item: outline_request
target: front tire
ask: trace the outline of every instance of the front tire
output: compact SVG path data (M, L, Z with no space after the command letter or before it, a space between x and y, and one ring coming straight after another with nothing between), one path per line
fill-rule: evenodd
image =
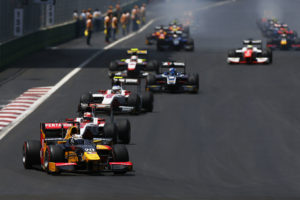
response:
M49 145L46 151L45 158L45 170L50 174L55 174L60 172L53 172L49 171L49 162L54 162L56 163L65 162L65 157L64 152L62 148L56 145Z
M114 162L128 162L129 160L129 156L128 151L125 145L121 144L117 144L113 145L113 151L112 149L113 157Z

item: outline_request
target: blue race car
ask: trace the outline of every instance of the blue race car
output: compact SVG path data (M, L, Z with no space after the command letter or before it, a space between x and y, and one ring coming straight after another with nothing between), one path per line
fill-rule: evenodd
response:
M193 39L188 37L187 34L186 34L181 31L173 31L171 32L170 32L166 35L161 35L157 40L157 50L160 51L167 49L173 49L177 50L184 49L188 51L193 51L194 49L194 41Z
M193 75L186 74L185 65L184 63L178 62L163 62L161 68L160 67L161 72L160 73L156 75L152 74L148 75L146 79L146 89L147 91L158 92L181 92L198 93L199 87L199 75L197 74L191 74ZM179 71L181 68L181 72Z

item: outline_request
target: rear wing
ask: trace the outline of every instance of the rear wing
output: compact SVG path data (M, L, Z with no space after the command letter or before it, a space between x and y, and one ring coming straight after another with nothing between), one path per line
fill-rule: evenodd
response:
M147 55L147 50L140 50L136 48L131 48L133 49L127 50L127 54L130 55Z
M155 29L155 31L158 31L162 29L166 31L166 29L167 31L169 27L167 26L156 26Z
M162 62L160 67L161 69L168 68L178 68L178 69L180 68L184 70L184 74L186 71L186 66L184 62L175 62L171 61L173 62Z
M121 85L119 86L128 85L138 85L140 84L140 80L136 78L137 79L131 78L125 78L121 76L114 76L112 79L112 85Z
M243 40L243 45L254 45L261 46L262 45L262 41L260 40L254 40L248 39L250 40Z
M67 129L73 126L80 127L80 126L79 122L73 122L70 121L66 122L52 122L40 123L41 134L42 133L46 134L45 135L45 139L50 139L51 141L51 138L55 140L58 139L62 139L65 137L67 130Z

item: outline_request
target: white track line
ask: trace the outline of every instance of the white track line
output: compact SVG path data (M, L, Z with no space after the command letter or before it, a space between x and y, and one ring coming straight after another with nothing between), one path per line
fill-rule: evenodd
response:
M69 80L74 76L93 60L104 52L103 50L100 50L93 54L93 55L70 72L64 77L53 87L43 96L37 100L34 104L21 115L12 123L6 127L5 126L6 129L0 132L0 140L1 140L15 127L24 119L29 115L35 110L54 93ZM143 31L148 27L155 21L158 19L154 19L152 20L151 20L138 31L130 34L108 45L103 48L105 50L109 49L122 42L126 40L135 36ZM221 2L215 3L204 7L202 7L198 10L204 10L213 7L221 6L225 4L234 2L237 0L229 0ZM22 95L27 97L31 94L26 93L28 94ZM47 87L40 87L43 88L49 88ZM4 129L2 128L0 127L0 129ZM36 95L35 93L34 96Z

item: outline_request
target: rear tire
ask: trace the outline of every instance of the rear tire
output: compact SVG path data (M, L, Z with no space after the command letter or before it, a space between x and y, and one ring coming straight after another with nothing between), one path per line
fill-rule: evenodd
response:
M104 137L107 138L111 138L114 144L115 143L117 142L117 128L115 124L113 123L108 122L106 123L105 124L103 129L104 131Z
M129 144L131 139L131 128L129 120L125 119L121 119L120 121L120 119L116 121L117 132L118 136L118 143L123 144Z
M158 62L155 60L151 60L153 61L149 61L147 64L147 70L152 71L158 72L159 66Z
M132 93L128 98L128 106L130 106L134 107L134 111L135 113L139 113L140 112L141 104L141 100L140 96L135 93Z
M197 74L191 74L193 75L189 76L188 81L191 85L195 85L196 86L196 90L191 93L198 93L199 87L199 75Z
M144 92L146 93L142 94L142 105L143 109L144 109L148 112L152 112L153 110L153 99L154 101L153 93L151 92Z
M109 70L112 71L117 71L118 69L118 63L116 61L112 61L109 66Z
M155 85L156 81L156 79L154 75L153 74L149 74L146 78L146 84L149 85Z
M194 40L190 38L190 39L187 40L187 45L191 48L186 49L189 51L194 51Z
M85 93L87 94L83 94L80 98L80 104L78 106L78 111L82 116L84 111L85 112L88 107L88 106L92 100L92 95L89 93Z
M28 141L24 142L23 149L23 157L22 159L24 168L27 169L31 169L33 165L39 165L40 163L40 155L41 145L40 141L30 140L32 141Z

